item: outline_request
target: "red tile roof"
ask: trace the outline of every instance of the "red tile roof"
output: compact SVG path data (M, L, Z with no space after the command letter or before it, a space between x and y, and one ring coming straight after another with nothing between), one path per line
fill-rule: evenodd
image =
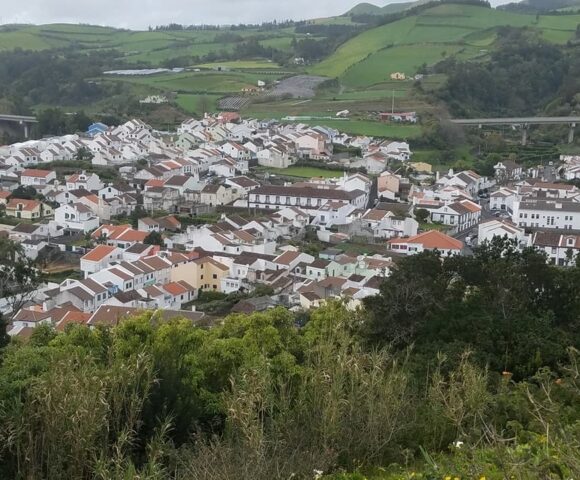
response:
M83 256L81 260L96 262L98 262L102 260L115 251L117 247L105 245L99 245Z
M44 178L45 178L53 172L51 171L36 169L26 169L22 172L21 176L31 177Z
M432 230L412 237L392 239L387 242L391 244L421 244L426 249L453 250L462 250L464 243L438 231Z
M8 201L6 208L8 210L17 210L19 205L22 205L22 210L27 211L35 210L40 207L41 203L37 201L33 200L21 199L13 198Z

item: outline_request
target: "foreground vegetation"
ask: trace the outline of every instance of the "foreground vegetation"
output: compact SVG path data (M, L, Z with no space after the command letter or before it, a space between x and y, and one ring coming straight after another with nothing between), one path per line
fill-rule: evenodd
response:
M453 258L443 261L436 255L424 254L404 260L382 287L380 296L366 300L364 310L352 311L337 301L309 314L295 315L282 308L248 316L234 315L210 330L197 328L187 321L160 322L153 313L145 313L110 329L70 326L60 335L45 327L38 327L27 344L13 343L2 352L0 370L0 474L1 478L173 479L217 479L331 478L336 480L429 478L544 479L576 478L580 473L580 384L578 328L580 301L577 295L580 266L563 269L546 265L544 257L532 251L516 252L504 242L479 249L473 258Z

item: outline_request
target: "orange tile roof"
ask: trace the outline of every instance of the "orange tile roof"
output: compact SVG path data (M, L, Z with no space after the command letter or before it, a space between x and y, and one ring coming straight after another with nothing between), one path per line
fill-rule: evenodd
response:
M161 187L164 185L165 181L163 180L155 179L151 179L145 183L145 187Z
M482 210L480 206L468 200L464 200L460 202L463 206L471 212L473 213L478 212Z
M26 169L22 172L21 176L45 178L50 174L53 172L51 171L36 169Z
M387 242L391 244L420 244L427 249L452 250L462 250L464 243L438 231L433 230L422 233L413 237L392 239Z
M282 254L277 257L274 261L276 263L284 265L289 265L300 256L301 253L296 251L288 250Z
M131 229L126 231L120 235L116 239L118 240L134 242L143 242L148 235L148 232L143 232L136 230Z
M99 197L93 194L89 195L85 195L87 196L83 197L95 204L98 204L99 202Z
M29 210L33 210L40 207L41 203L37 201L33 200L21 199L13 198L9 200L6 206L6 209L17 209L18 205L22 204L22 210L28 211Z
M172 282L172 283L165 284L162 288L169 293L174 296L177 296L183 294L187 292L187 289L182 285L176 282Z
M103 236L105 231L109 232L108 235L109 238L113 238L115 237L127 229L132 227L129 225L121 225L117 226L109 224L105 224L100 226L92 235L92 238L98 238Z
M56 328L57 331L64 331L67 325L72 324L77 324L82 325L87 323L90 318L91 318L92 314L88 313L73 311L69 311L57 325Z
M116 250L116 247L105 245L99 245L83 256L81 260L89 261L98 262L106 257Z

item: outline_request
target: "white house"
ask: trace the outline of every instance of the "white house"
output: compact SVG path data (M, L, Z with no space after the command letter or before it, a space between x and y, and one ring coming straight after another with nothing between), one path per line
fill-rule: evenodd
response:
M314 218L311 225L326 227L329 228L335 225L344 225L348 223L348 216L357 208L345 200L330 200L320 207L314 214Z
M84 274L85 278L108 267L111 263L121 262L123 255L123 250L115 246L103 245L98 245L93 249L82 257L80 265L81 270Z
M233 161L228 159L224 159L220 161L213 164L209 166L209 171L214 173L218 176L226 177L227 178L236 176L236 163Z
M81 172L70 176L66 180L66 186L67 190L73 190L84 189L88 191L97 191L103 188L103 184L100 179L98 175L94 173Z
M406 236L408 237L417 235L419 224L415 219L405 216L398 215L391 211L375 209L370 209L365 212L360 221L363 227L372 230L375 238L383 238L387 239L395 237L401 237Z
M568 200L551 200L523 199L522 201L514 203L514 209L512 217L513 222L517 224L521 227L566 230L580 230L580 203Z
M410 160L412 153L409 144L405 142L392 142L386 143L386 142L381 145L380 150L382 152L390 159L405 162Z
M517 241L518 245L527 246L528 240L524 229L521 228L511 222L498 219L495 219L480 223L478 227L478 244L482 244L486 242L491 242L495 237L504 238Z
M276 147L270 147L258 151L257 154L258 164L261 166L283 169L287 168L293 164L294 162L289 153L286 151Z
M226 177L225 184L231 186L235 190L242 193L242 197L246 197L249 192L259 187L260 183L256 181L245 176L237 176L239 177L227 178Z
M30 186L36 188L43 188L50 183L56 180L56 172L54 171L34 169L26 169L22 172L20 182L22 186Z
M362 209L366 207L367 193L357 190L350 192L335 189L315 188L288 186L262 186L250 192L248 203L250 208L256 208L276 210L286 207L294 206L313 215L325 204L331 201L345 201L357 208Z
M481 218L481 207L477 204L469 200L461 200L431 211L430 215L433 222L438 222L455 228L459 231L462 231L472 227L478 224Z
M235 142L226 142L219 148L223 153L228 156L235 160L244 160L249 161L251 158L251 151L239 144Z
M490 194L490 210L497 210L509 212L513 212L514 203L518 198L517 192L512 189L502 187L498 190Z
M531 244L536 248L546 253L550 262L557 265L564 266L569 266L574 265L577 260L580 253L580 235L576 234L564 234L553 232L535 232L532 237Z
M100 223L99 219L89 207L81 203L75 203L71 204L64 204L56 209L55 210L55 221L64 228L87 233L98 228Z

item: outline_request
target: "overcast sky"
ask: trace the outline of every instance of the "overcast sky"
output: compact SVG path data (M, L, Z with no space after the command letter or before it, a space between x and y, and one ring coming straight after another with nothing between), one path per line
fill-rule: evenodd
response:
M184 24L213 24L256 23L273 20L296 19L296 20L340 15L356 4L358 0L175 0L100 0L93 2L86 0L0 0L0 24L13 23L33 23L37 24L61 22L72 23L86 23L127 28L142 28L174 22ZM375 4L399 3L406 0L378 0ZM513 0L492 0L493 5L508 3Z

